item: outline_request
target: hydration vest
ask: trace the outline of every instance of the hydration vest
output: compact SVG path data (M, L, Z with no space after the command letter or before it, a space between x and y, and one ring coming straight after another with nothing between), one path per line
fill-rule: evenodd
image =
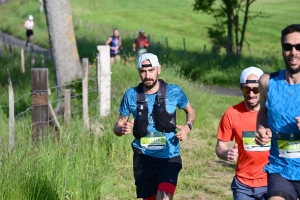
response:
M167 83L160 79L159 80L159 87L158 91L153 108L152 117L154 118L155 128L159 131L166 133L175 131L176 127L176 110L172 113L168 113L166 109L166 101ZM137 116L134 122L133 133L134 137L138 139L142 138L148 134L147 125L148 127L148 106L146 98L143 89L143 84L141 83L136 87L137 95Z
M137 40L137 47L140 48L147 48L149 46L148 42L147 37L143 36L144 37L138 37Z

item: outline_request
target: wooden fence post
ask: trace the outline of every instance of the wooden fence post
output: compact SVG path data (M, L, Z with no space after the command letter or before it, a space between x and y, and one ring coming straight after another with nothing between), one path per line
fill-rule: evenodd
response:
M101 45L97 46L99 53L99 55L97 65L97 71L98 91L99 98L100 100L99 105L100 113L100 117L102 117L107 116L110 112L110 108L111 88L111 83L110 54L110 46L106 45Z
M9 147L10 151L12 151L14 147L14 142L15 134L14 136L15 124L14 107L14 96L12 84L10 74L9 68L7 69L8 79L8 83L9 101Z
M13 62L12 48L11 44L10 46L9 44L9 50L11 62Z
M2 56L3 47L3 43L4 37L3 39L4 36L2 32L0 30L0 56Z
M184 37L183 39L184 51L186 54L186 42Z
M204 55L206 52L206 45L204 45L203 52Z
M88 106L88 58L83 58L82 61L82 95L83 111L84 127L87 131L90 128L89 123Z
M41 64L41 68L44 68L45 67L45 63L44 56L42 53L40 56Z
M33 49L33 45L31 45L31 52L30 50L31 54L31 68L34 68L35 66L35 53Z
M167 37L165 38L167 51L168 51L169 47L168 42L168 38Z
M33 133L32 138L34 142L35 142L39 141L40 137L44 138L46 134L46 132L48 128L49 123L48 92L48 69L38 69L33 68L32 70L31 68L32 91L32 123L33 127L32 129Z
M21 48L21 70L20 68L21 73L23 73L24 75L25 71L25 61L24 52L24 48Z
M70 96L71 98L71 93L70 89L65 89L64 94L64 121L66 125L68 125L70 120L71 111L70 107L71 109L71 101L69 100L71 100Z

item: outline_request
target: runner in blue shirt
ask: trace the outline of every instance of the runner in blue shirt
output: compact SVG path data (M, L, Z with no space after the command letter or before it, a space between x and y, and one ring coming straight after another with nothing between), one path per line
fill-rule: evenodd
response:
M258 114L257 125L257 130L255 142L263 146L271 140L271 147L270 151L269 162L264 169L268 174L268 196L269 200L295 200L300 197L300 110L300 28L300 24L291 24L281 31L281 37L282 53L286 68L277 72L269 74L265 74L260 78L259 87L261 97L260 102L261 106Z
M168 199L172 199L175 191L179 172L182 167L180 153L180 141L184 141L192 128L195 118L195 112L182 89L178 86L173 84L168 84L157 77L161 72L161 67L156 55L149 53L145 53L140 56L138 62L138 71L142 82L136 87L131 88L127 90L121 102L119 110L120 114L117 122L114 127L114 131L115 135L120 136L126 135L132 132L135 138L132 143L133 152L134 152L133 166L137 197L145 200ZM180 125L176 124L176 107L184 110L186 114L186 121L185 125ZM133 116L134 120L128 121L131 113Z

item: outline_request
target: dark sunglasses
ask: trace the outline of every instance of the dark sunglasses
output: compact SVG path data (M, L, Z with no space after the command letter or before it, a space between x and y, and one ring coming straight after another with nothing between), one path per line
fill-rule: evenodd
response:
M254 88L246 87L241 87L242 92L245 94L250 94L251 90L254 94L258 94L259 92L259 91L258 87L252 87Z
M300 44L297 44L293 45L289 43L284 43L283 45L282 43L282 48L286 51L290 51L294 48L293 47L298 51L300 51Z

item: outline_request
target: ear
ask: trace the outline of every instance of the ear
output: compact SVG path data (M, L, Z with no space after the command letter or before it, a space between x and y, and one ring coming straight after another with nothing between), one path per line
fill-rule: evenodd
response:
M162 73L161 72L161 70L162 66L159 66L158 69L158 74Z

